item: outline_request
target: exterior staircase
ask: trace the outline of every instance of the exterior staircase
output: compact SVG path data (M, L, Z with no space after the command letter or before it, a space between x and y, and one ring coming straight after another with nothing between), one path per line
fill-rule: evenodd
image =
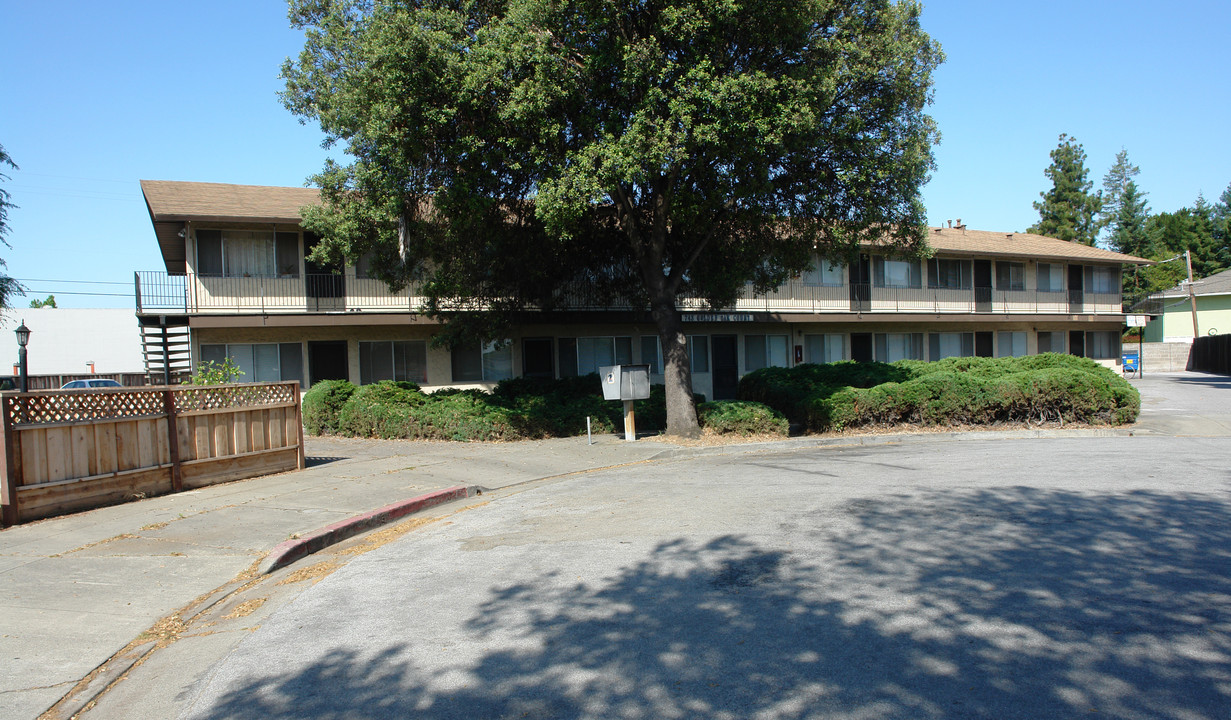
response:
M165 385L174 384L188 378L192 374L191 348L188 321L187 316L139 316L139 320L145 368L148 382L153 385Z

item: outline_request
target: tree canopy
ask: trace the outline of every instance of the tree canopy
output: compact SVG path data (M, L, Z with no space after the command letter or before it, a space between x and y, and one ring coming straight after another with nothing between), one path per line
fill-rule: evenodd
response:
M0 270L0 309L10 308L14 296L22 293L22 288L20 284L6 273ZM0 241L7 247L11 247L7 241L8 229L9 210L17 207L11 203L11 194L0 184ZM0 147L0 168L8 167L17 170L17 166L12 160L1 144ZM0 182L9 180L9 176L0 171ZM0 258L0 269L5 268L7 264Z
M1102 207L1102 192L1091 194L1092 183L1088 178L1088 171L1085 165L1086 155L1082 145L1066 134L1060 134L1058 146L1049 153L1052 161L1044 173L1052 183L1052 188L1040 193L1041 200L1032 204L1040 215L1039 221L1028 230L1031 232L1088 245L1095 244L1100 225L1098 220Z
M762 293L812 265L815 255L838 260L853 257L862 242L882 243L896 253L924 252L927 228L919 191L933 165L934 121L924 112L941 51L919 26L919 4L884 0L832 0L553 2L547 0L384 2L365 0L291 0L290 18L307 36L303 53L283 66L285 105L303 119L318 121L329 143L343 142L350 164L330 163L313 179L327 204L305 211L305 225L323 236L316 255L334 260L368 257L374 273L395 287L416 282L432 315L447 321L444 341L475 335L497 340L519 310L602 305L618 299L649 310L662 340L670 433L691 434L697 425L678 299L698 296L715 307L728 306L749 282Z

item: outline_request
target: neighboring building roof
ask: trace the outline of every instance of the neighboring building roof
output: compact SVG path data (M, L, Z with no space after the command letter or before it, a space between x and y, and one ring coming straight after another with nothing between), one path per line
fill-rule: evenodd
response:
M939 254L951 255L956 254L975 256L998 256L1063 260L1084 260L1100 262L1130 264L1153 264L1152 261L1074 242L1028 233L1011 233L970 230L964 228L929 228L928 243Z
M1215 274L1203 279L1199 279L1194 282L1194 294L1199 296L1231 294L1231 268ZM1188 296L1188 291L1186 285L1182 284L1162 292L1162 297Z
M184 222L219 222L298 223L300 207L320 203L318 189L221 184L213 183L141 180L141 185L168 272L183 273L185 268L185 244L178 234ZM1033 234L970 230L962 228L929 228L928 242L936 252L947 255L996 256L1050 260L1080 260L1109 263L1152 264L1148 260L1081 244Z
M7 375L18 359L18 347L13 329L23 322L31 331L28 349L28 370L31 375L56 374L82 374L90 372L87 361L93 361L97 373L139 373L145 371L139 326L131 309L13 308L5 310L0 335L0 374Z

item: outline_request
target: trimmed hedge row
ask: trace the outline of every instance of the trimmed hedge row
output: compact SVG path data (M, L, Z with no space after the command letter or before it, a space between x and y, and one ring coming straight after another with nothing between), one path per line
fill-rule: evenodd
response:
M951 358L935 362L901 361L892 364L848 362L768 369L751 373L740 382L740 399L760 401L814 431L911 423L927 425L1057 421L1096 424L1122 424L1134 422L1140 410L1140 395L1120 375L1086 358L1050 353L1019 358Z
M304 396L303 407L305 430L312 435L329 434L390 439L475 440L512 440L585 435L587 416L593 433L611 433L623 427L623 405L602 399L598 375L556 380L520 378L500 382L493 391L443 389L427 395L415 383L385 381L358 387L344 381L324 381L312 387ZM702 404L700 412L702 423L721 431L747 435L774 431L786 421L770 409L747 403ZM665 388L655 384L648 399L636 401L634 408L639 431L656 431L666 428Z

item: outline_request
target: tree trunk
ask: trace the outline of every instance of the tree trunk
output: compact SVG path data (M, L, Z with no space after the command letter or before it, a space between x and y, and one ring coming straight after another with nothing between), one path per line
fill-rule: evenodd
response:
M663 352L667 426L666 431L668 435L692 438L700 435L700 428L693 396L691 371L686 337L683 330L679 312L672 297L667 299L657 298L652 301L652 314L658 328Z

